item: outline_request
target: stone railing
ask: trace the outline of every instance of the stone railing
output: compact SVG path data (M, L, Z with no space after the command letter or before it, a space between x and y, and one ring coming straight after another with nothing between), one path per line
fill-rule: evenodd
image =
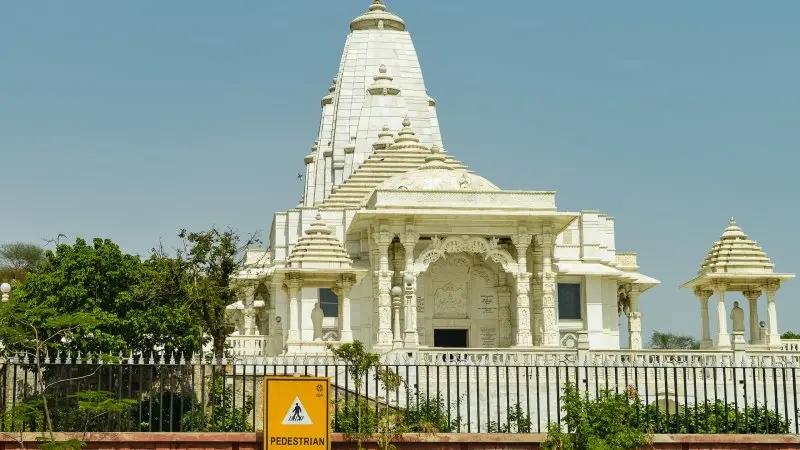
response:
M791 352L800 352L800 339L781 339L781 350Z
M577 353L574 349L557 347L553 348L540 347L527 349L491 348L457 349L435 348L422 348L411 354L415 360L422 364L451 363L474 364L478 365L482 364L525 365L552 365L575 364ZM397 352L397 356L407 352Z
M229 336L226 341L226 345L231 356L244 357L242 356L253 357L263 357L268 355L269 345L270 340L267 336L259 335L254 336Z

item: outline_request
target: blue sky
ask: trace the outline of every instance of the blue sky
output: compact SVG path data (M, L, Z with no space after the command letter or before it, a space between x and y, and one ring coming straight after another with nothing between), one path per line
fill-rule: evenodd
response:
M741 0L645 2L631 0L555 2L512 0L502 2L394 0L387 6L406 20L418 50L428 90L436 100L446 149L504 189L555 189L561 210L599 209L617 218L617 250L638 252L642 272L661 280L663 284L641 297L646 335L654 329L699 335L699 302L677 285L691 277L731 216L768 252L780 271L800 271L797 207L800 124L800 2L785 0L755 3ZM38 241L58 235L112 238L127 251L145 253L160 240L171 246L179 229L230 225L241 232L268 231L273 211L296 205L303 190L297 175L316 135L320 100L337 68L350 20L368 7L368 0L236 1L189 0L120 2L42 0L4 3L0 19L0 241ZM777 294L780 329L790 329L800 314L800 281L790 282Z

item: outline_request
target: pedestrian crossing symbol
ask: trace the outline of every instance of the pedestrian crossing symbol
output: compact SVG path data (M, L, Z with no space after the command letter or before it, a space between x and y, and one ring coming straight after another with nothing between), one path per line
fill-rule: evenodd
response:
M295 399L290 406L288 411L286 414L282 423L284 425L312 425L312 421L308 414L306 409L298 397L295 397Z

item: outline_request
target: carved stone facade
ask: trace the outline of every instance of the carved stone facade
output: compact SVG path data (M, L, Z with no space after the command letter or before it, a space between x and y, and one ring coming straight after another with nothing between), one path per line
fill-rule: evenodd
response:
M375 351L423 351L432 347L513 348L525 351L537 346L556 347L575 344L582 332L590 331L589 345L599 348L619 348L619 329L612 313L618 283L652 287L658 281L640 274L632 253L617 262L613 218L595 211L572 212L558 211L553 191L506 191L472 171L443 148L435 102L427 93L414 47L403 21L377 2L353 22L337 76L321 102L322 119L317 140L304 160L306 171L303 199L297 207L274 214L268 250L254 250L238 279L244 283L264 283L269 289L269 301L260 320L250 294L245 295L239 312L230 309L235 322L241 322L239 338L268 339L266 354L325 352L325 343L363 342ZM558 300L562 281L569 284L571 298Z

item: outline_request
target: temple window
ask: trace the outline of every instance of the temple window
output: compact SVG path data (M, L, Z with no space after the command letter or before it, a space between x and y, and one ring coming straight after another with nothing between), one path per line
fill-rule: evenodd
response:
M582 320L581 310L582 312L581 295L581 285L577 283L558 283L558 311L559 319L572 320Z
M329 288L319 288L319 294L320 306L323 311L325 317L338 317L338 313L339 303L337 295Z

